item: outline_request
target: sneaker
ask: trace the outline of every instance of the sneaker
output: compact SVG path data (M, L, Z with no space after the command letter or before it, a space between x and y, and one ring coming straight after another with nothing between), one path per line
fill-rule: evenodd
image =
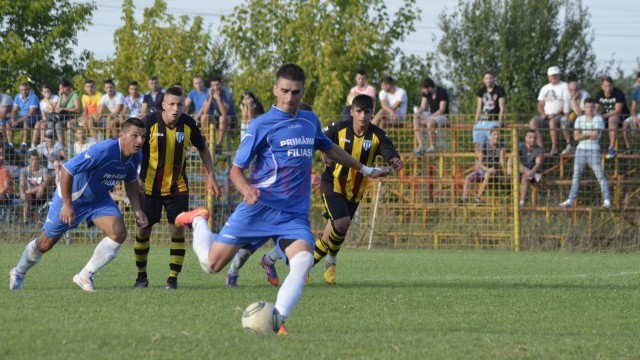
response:
M476 197L474 200L476 206L478 206L482 205L482 200L480 198Z
M609 200L604 200L604 202L602 206L605 209L611 209L612 205L611 207L611 201Z
M180 213L175 219L175 225L182 227L191 225L195 217L200 216L207 220L208 220L210 215L208 207L201 207L194 210Z
M551 156L558 156L559 154L559 152L557 148L552 148L549 154Z
M269 265L265 260L266 254L262 257L260 264L261 266L265 271L267 276L267 281L274 286L278 286L279 284L279 278L274 264Z
M335 285L336 283L336 264L332 263L327 263L324 270L324 278L327 284L331 285Z
M277 332L277 336L286 336L288 335L288 331L285 326L284 324L282 325L281 325Z
M237 287L237 283L238 275L234 275L228 274L226 278L226 284L224 284L228 287Z
M426 153L435 153L435 148L436 147L433 146L429 147L426 151Z
M147 278L137 278L134 285L134 289L138 289L147 288L149 283Z
M629 148L625 149L623 153L626 155L632 155L633 153L634 152L630 149Z
M605 156L605 159L612 159L616 157L617 155L617 153L614 148L609 148Z
M418 147L414 153L414 155L419 156L423 155L427 152L426 151L422 145L418 146Z
M24 285L24 279L25 275L24 274L20 274L14 267L10 272L10 290L19 290L23 289Z
M93 276L89 277L85 277L78 274L76 274L73 278L73 282L79 287L83 290L89 292L95 292L96 290L95 286L93 282Z
M573 200L569 199L559 204L559 206L565 208L569 208L573 207Z
M178 286L177 279L173 277L169 277L167 280L165 288L165 290L177 290L178 288Z
M566 148L563 150L561 154L564 155L572 154L575 153L575 149L571 144L567 144Z

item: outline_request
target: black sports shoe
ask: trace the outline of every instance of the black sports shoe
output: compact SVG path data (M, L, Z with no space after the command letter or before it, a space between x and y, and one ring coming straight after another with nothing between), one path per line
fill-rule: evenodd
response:
M138 289L147 288L149 283L147 278L137 278L134 285L134 289Z
M168 290L177 290L178 287L177 280L175 277L169 277L167 280L166 286L165 289Z

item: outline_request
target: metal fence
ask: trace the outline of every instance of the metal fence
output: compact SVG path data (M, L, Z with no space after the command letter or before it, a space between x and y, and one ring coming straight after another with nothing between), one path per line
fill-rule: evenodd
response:
M473 115L450 115L446 126L435 129L436 151L417 156L413 153L417 146L411 119L386 129L406 165L405 170L384 179L371 181L347 236L347 244L354 246L454 248L493 248L509 250L535 249L610 250L637 250L639 246L640 158L640 141L631 133L632 151L628 155L621 151L614 159L604 159L608 144L608 132L604 130L599 142L602 149L599 158L611 191L612 207L605 210L599 185L590 169L586 170L580 182L581 187L573 208L563 208L558 205L567 199L572 182L575 154L550 156L549 130L542 130L544 153L539 183L530 185L524 204L520 202L521 181L518 172L518 144L524 141L530 116L508 116L503 127L499 129L500 142L505 148L505 164L491 178L482 194L477 196L482 177L476 173L476 149L472 139ZM205 172L196 150L189 152L187 170L191 195L191 207L208 205L213 211L211 226L214 231L219 230L241 199L227 177L240 139L239 131L226 132L222 152L214 155L217 182L221 185L223 194L218 200L206 195ZM47 206L32 210L33 220L27 225L21 225L22 203L18 198L0 205L0 231L5 233L4 239L24 241L37 235ZM317 188L313 195L311 219L313 230L319 234L324 227L323 210ZM70 233L69 242L94 242L103 236L97 232L82 225ZM152 241L166 243L169 239L165 221L155 227ZM131 235L135 230L134 219L125 200L119 200ZM213 124L205 134L210 145L217 136ZM74 129L65 130L68 150L72 148ZM623 149L622 134L619 128L616 145ZM319 175L323 169L318 155L316 170ZM564 148L564 137L559 133L560 149ZM506 168L508 157L512 157L510 173ZM384 165L382 159L378 158L375 164ZM466 181L468 194L464 197Z

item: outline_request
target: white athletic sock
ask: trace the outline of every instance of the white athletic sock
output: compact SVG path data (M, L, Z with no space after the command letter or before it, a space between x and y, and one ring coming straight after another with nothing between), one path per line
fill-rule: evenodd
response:
M337 258L333 256L328 254L326 257L326 263L329 264L337 264Z
M99 271L116 257L121 246L122 245L108 237L105 237L96 247L93 255L86 265L79 273L80 276L86 277L90 277Z
M204 264L210 270L209 253L210 249L215 240L215 235L209 230L207 221L202 216L196 216L192 223L193 235L193 249L197 256L201 265Z
M38 263L39 263L42 257L42 253L38 250L36 245L37 237L27 244L20 260L16 267L16 271L21 274L25 274L27 271Z
M269 265L273 265L277 260L281 259L280 253L278 251L276 247L274 247L268 252L264 258L266 263Z
M304 251L297 254L289 261L290 269L289 273L278 291L275 307L284 318L287 318L300 300L307 275L314 263L314 259L311 252Z
M246 249L241 248L236 254L229 269L228 274L233 276L237 276L240 270L244 265L249 258L253 253Z

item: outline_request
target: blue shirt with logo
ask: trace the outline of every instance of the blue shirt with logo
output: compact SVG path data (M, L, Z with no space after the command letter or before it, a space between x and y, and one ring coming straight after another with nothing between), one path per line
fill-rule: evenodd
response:
M33 117L40 118L39 104L39 100L37 96L32 92L30 92L26 100L22 100L21 94L18 94L15 96L13 105L18 108L19 116L21 117L26 116L29 112L32 107L37 109Z
M109 192L121 181L130 182L136 181L138 175L137 171L142 159L142 153L133 154L124 162L122 158L119 139L111 139L97 143L87 150L74 157L62 166L73 176L72 195L73 204L84 204L97 203L111 196ZM54 196L61 197L59 185Z
M300 110L295 114L285 113L273 105L270 111L258 117L252 121L247 129L234 159L234 164L243 169L247 169L253 164L250 171L249 180L250 185L261 192L258 202L275 209L283 211L308 214L310 206L312 159L315 150L326 151L331 149L335 144L322 132L322 128L317 117L313 112Z

